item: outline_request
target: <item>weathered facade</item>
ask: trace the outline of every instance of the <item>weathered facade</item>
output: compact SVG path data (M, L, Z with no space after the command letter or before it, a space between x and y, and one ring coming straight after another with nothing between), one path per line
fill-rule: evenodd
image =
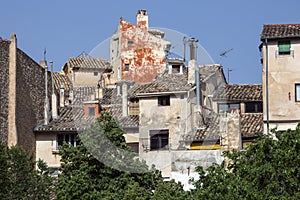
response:
M264 110L264 132L270 131L273 128L280 130L294 129L300 120L300 77L299 79L300 71L300 24L265 24L263 28L260 39L262 43L260 47L262 54L262 62L263 66L262 75L262 79Z
M45 69L42 67L21 50L17 48L17 42L16 35L12 33L10 40L6 40L0 39L0 65L1 69L0 76L1 93L0 104L1 108L0 113L0 128L1 142L9 146L15 145L19 145L29 152L35 152L35 137L32 129L38 124L44 122L45 86ZM51 79L48 79L48 86L51 90Z
M143 10L139 10L137 14L137 18L136 26L126 21L121 18L116 33L112 37L110 43L110 58L114 73L112 75L113 82L121 80L126 80L136 82L136 83L149 82L153 81L155 77L163 72L166 68L166 52L170 45L171 44L163 39L164 32L149 29L148 24L148 18L147 11Z

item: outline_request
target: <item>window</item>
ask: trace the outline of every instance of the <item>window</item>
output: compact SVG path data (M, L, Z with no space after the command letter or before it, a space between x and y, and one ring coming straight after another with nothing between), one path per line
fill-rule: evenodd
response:
M75 148L78 143L77 138L77 134L75 133L71 133L69 134L57 134L57 149L59 149L64 143L65 141L68 144L72 145L73 146L74 146Z
M89 116L95 116L95 108L93 107L89 107Z
M94 76L98 76L98 72L94 72Z
M245 112L248 113L256 113L263 112L262 106L262 102L249 102L245 104Z
M150 150L168 150L169 148L169 130L151 130L150 133Z
M296 83L298 84L295 84L295 100L296 102L300 102L300 83Z
M289 55L290 53L290 48L291 44L290 46L290 41L279 41L278 44L278 54L281 55Z
M125 64L125 71L129 71L129 64Z
M180 65L172 65L172 73L180 73Z
M133 41L128 41L127 46L129 47L133 46Z
M132 152L139 153L139 143L137 142L133 142L131 143L127 143L127 147L128 146L134 151Z
M159 97L158 98L158 105L161 106L169 106L170 104L170 96L161 96Z
M224 112L228 112L235 111L240 109L240 104L236 103L230 103L226 104L225 103L221 104L218 104L218 111L219 113Z

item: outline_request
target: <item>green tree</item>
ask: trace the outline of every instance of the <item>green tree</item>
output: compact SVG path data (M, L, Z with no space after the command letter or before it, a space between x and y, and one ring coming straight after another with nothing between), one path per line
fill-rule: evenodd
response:
M49 172L46 164L41 161L40 160L37 164L40 169L35 171L35 166L36 164L33 160L33 156L29 156L20 146L16 146L9 148L1 144L0 145L0 199L49 199L51 191L52 178L49 176Z
M58 183L56 187L56 195L57 199L146 199L150 199L157 185L163 181L160 172L153 168L151 169L143 162L137 160L131 150L127 147L123 133L118 124L109 114L103 113L87 132L81 133L80 137L81 143L75 147L70 146L66 144L60 149L62 167L62 171L58 178ZM140 170L140 173L132 173L132 170ZM109 165L103 164L108 163Z
M300 131L299 125L295 131L290 130L283 132L274 131L273 136L267 135L262 136L257 140L255 144L251 145L244 151L225 152L226 161L219 165L213 165L205 171L200 167L197 169L201 178L193 183L197 188L192 191L194 199L269 199L300 199ZM275 134L276 139L273 138Z

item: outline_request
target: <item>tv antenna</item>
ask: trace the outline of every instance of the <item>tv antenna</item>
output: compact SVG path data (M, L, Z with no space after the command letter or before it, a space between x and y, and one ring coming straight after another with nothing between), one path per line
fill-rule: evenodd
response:
M220 62L223 57L227 57L227 54L233 50L233 48L226 50L221 52L219 55L221 58L218 63L220 63Z
M219 56L223 57L227 57L227 55L231 50L232 52L233 48L226 50L219 54Z

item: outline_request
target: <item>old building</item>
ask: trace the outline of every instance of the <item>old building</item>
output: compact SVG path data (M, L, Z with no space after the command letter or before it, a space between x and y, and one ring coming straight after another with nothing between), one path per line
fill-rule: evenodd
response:
M120 80L125 80L132 81L137 83L153 81L155 77L163 72L166 68L166 52L170 46L170 42L163 40L164 34L162 31L149 29L148 15L146 10L139 10L136 17L136 26L120 18L120 21L117 30L112 37L110 43L110 60L113 67L112 80L112 84Z
M97 86L97 85L102 77L103 72L110 67L110 65L108 61L100 58L93 58L86 53L84 52L77 57L75 58L69 58L68 60L62 68L62 70L66 76L67 75L70 79L74 87L83 86Z
M17 47L17 39L15 34L11 34L10 40L0 39L0 65L1 69L0 74L0 91L1 95L0 102L0 141L8 146L19 145L29 152L35 152L35 137L32 129L38 124L47 122L45 119L45 75L45 69L38 64L25 53ZM51 89L50 78L48 88Z
M273 128L280 130L294 129L300 120L300 80L299 76L300 72L300 24L265 24L260 36L261 42L260 49L262 53L262 62L263 66L262 75L263 99L264 105L263 104L264 114L264 131L265 133L269 131Z

